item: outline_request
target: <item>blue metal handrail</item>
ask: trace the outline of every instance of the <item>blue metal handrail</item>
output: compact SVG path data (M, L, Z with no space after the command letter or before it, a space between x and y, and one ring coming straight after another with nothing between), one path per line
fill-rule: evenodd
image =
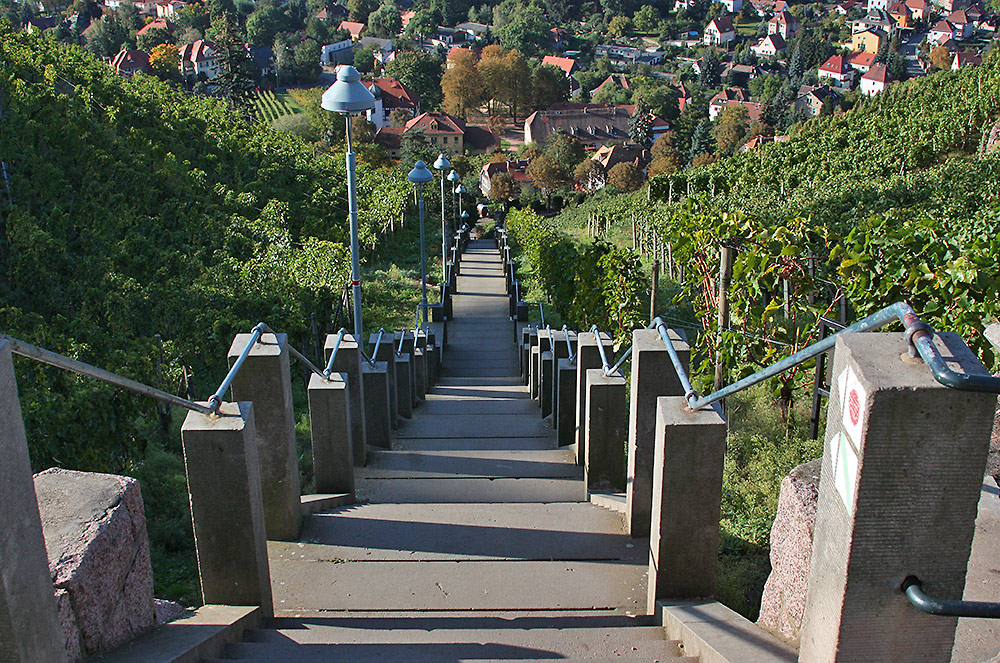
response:
M898 320L905 326L904 334L908 342L908 352L911 357L920 356L931 370L936 380L943 385L960 390L1000 393L1000 379L989 375L957 373L950 368L935 347L932 340L933 331L928 324L920 320L907 302L897 302L878 311L834 334L795 353L771 366L766 368L706 396L700 398L693 388L667 332L667 326L660 318L656 318L651 326L657 330L665 345L682 386L690 408L698 410L776 375L832 348L840 334L872 331Z
M923 592L921 580L914 576L908 576L902 583L901 588L913 606L925 613L939 616L985 618L1000 618L1000 603L971 601L934 599Z
M384 328L379 328L376 340L372 353L372 357L369 361L370 366L375 367L377 363L378 350L385 332Z
M0 340L8 342L13 353L30 359L102 381L177 406L203 414L210 415L216 413L212 408L97 367L56 353L1 333Z
M252 330L250 339L237 359L234 363L218 388L210 398L208 404L212 411L217 414L221 406L225 392L229 389L233 380L239 372L250 352L264 332L265 327L264 323L259 323Z
M346 333L346 328L341 328L335 341L331 354L324 371L323 370L323 375L328 378L332 373L336 356Z
M570 334L567 325L563 325L562 330L564 334L564 339L567 345L568 357L571 363L576 359L575 355L573 351L572 345L569 338Z

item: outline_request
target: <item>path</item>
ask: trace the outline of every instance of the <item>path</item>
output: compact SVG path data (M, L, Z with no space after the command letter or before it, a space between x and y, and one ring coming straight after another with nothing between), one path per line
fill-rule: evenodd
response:
M631 540L624 532L620 515L589 504L581 473L570 450L557 448L554 435L520 381L501 263L493 240L471 241L461 265L442 377L410 420L402 420L390 450L372 450L367 467L359 471L358 504L307 518L299 543L268 542L277 619L224 653L228 661L386 661L585 660L652 661L680 660L675 647L647 617L635 617L645 604L648 539Z

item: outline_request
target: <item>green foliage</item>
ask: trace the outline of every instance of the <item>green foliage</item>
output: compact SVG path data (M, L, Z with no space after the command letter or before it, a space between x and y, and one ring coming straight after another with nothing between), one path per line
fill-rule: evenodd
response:
M649 285L633 252L615 248L606 242L598 241L579 246L561 234L551 222L530 211L513 210L507 214L506 226L517 250L523 273L527 271L529 287L540 289L561 320L578 329L586 329L595 324L602 330L610 332L620 341L630 337L632 329L642 324L638 316L640 296Z
M420 95L422 110L432 110L440 104L442 99L441 82L443 74L443 65L439 59L422 51L403 51L391 62L386 66L386 75L397 79Z
M217 100L186 95L146 75L127 80L85 52L0 28L0 143L10 187L0 205L0 331L172 392L189 389L204 399L226 373L225 356L234 334L262 320L289 335L297 348L309 349L311 317L322 330L329 322L349 270L344 161L291 136L239 118ZM191 597L193 560L177 433L180 414L160 413L151 400L33 362L17 360L16 369L33 468L60 466L79 470L132 473L141 478L157 569L157 591L166 596ZM365 251L373 251L390 218L398 218L409 189L391 171L359 163L361 237ZM396 294L391 289L383 299L386 307Z

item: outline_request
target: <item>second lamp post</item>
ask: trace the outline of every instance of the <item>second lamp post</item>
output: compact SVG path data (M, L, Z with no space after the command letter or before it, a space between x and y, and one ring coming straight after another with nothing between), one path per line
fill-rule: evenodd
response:
M424 218L424 201L422 195L423 185L433 180L433 175L422 160L418 160L408 175L408 180L414 184L417 192L420 236L421 272L422 320L425 325L428 321L428 311L426 269L426 260Z

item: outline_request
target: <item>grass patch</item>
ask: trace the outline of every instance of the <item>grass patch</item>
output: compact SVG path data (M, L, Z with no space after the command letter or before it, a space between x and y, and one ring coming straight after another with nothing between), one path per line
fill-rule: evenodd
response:
M790 407L788 421L782 419L780 408L767 382L729 397L726 404L729 426L723 483L720 545L716 594L719 601L752 620L757 619L764 584L770 571L769 554L770 530L775 516L782 479L795 467L822 455L823 441L808 439L810 402L804 397Z
M254 102L255 115L258 122L270 124L279 117L301 113L302 109L293 97L289 94L276 94L268 90L258 90Z

